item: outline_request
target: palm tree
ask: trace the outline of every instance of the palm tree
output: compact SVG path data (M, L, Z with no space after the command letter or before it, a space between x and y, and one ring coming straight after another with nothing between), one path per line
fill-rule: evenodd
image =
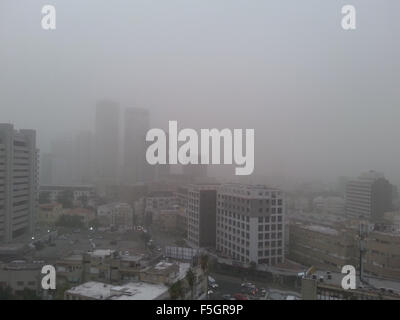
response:
M201 254L200 257L200 266L205 276L206 280L206 290L207 300L208 298L208 272L209 258L207 254Z
M169 293L172 300L177 300L178 298L182 298L184 294L184 292L181 280L178 280L178 281L171 285L171 286L169 289Z
M193 301L193 292L195 281L195 275L192 270L191 268L187 271L186 278L186 279L191 291L191 298Z

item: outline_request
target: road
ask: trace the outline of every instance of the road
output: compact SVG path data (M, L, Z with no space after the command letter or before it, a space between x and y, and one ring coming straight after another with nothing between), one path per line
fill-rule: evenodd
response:
M237 277L222 274L218 273L211 273L210 276L215 279L219 287L215 290L211 288L210 289L216 292L210 295L210 300L217 300L222 299L222 295L229 294L232 296L237 293L243 293L241 285L244 282L250 282L258 288L260 293L262 288L264 288L268 291L286 292L288 294L294 293L290 289L281 287L279 285L275 284L265 281L254 281L246 279L242 279ZM253 297L257 299L261 297Z

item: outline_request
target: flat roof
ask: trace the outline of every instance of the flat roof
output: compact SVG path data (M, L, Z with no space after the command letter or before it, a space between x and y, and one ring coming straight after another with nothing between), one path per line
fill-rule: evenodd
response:
M142 282L130 282L123 285L117 286L112 285L100 282L91 281L67 290L67 293L80 295L89 298L101 300L152 300L157 298L161 295L168 291L168 287L162 284L153 284Z

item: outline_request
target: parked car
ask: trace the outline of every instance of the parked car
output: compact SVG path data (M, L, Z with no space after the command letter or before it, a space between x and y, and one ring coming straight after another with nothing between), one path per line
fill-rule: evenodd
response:
M236 293L234 296L235 299L238 300L249 300L246 296L240 293Z

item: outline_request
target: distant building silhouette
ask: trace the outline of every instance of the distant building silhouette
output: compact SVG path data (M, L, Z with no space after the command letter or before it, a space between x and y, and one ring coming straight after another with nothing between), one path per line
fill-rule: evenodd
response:
M390 211L392 208L392 195L393 193L392 186L387 179L385 179L383 174L371 170L371 171L361 174L357 179L349 181L346 186L346 214L348 217L366 219L373 221L380 221L383 217L384 213Z
M118 165L119 143L119 104L112 101L105 100L97 103L96 110L95 135L95 161L96 165L95 176L96 183L105 184L116 183L118 180Z
M126 108L124 115L124 173L123 178L124 182L129 184L152 181L154 177L154 167L148 164L146 160L146 152L147 148L146 137L147 132L150 126L150 119L148 110L139 108Z

